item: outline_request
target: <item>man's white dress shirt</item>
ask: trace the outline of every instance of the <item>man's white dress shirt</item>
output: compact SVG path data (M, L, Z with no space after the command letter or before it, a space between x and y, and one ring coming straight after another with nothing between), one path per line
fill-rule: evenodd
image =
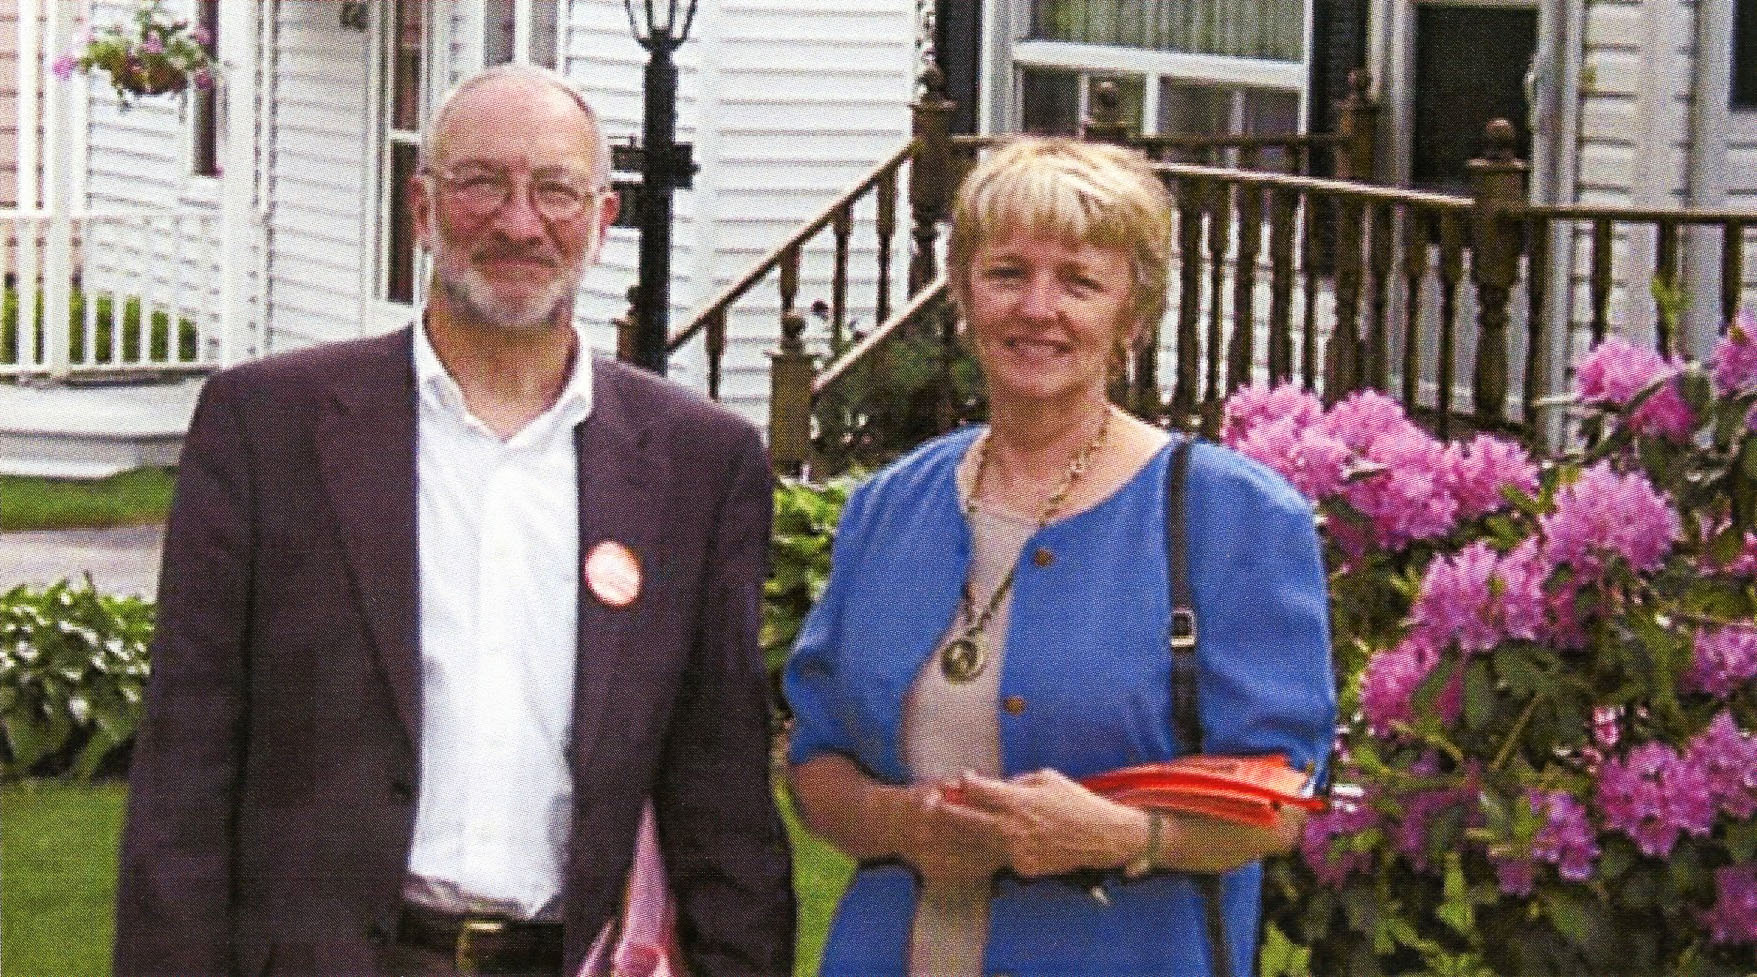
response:
M572 783L568 760L577 649L577 608L580 568L574 428L591 413L591 358L582 337L558 402L504 442L468 410L459 386L444 368L421 325L414 330L414 366L418 389L417 426L418 561L422 702L419 793L405 896L450 911L498 911L525 918L557 912L571 821Z

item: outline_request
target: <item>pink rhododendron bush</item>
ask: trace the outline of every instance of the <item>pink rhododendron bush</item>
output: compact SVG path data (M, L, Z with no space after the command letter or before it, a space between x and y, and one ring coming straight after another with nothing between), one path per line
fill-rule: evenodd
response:
M1584 451L1541 465L1515 444L1487 436L1448 445L1431 438L1388 399L1368 392L1325 407L1294 387L1240 390L1227 405L1227 444L1275 468L1317 501L1329 545L1344 720L1331 810L1309 821L1299 856L1270 866L1262 974L1749 974L1757 970L1757 534L1757 329L1748 318L1733 326L1706 364L1675 363L1614 338L1600 345L1577 370Z

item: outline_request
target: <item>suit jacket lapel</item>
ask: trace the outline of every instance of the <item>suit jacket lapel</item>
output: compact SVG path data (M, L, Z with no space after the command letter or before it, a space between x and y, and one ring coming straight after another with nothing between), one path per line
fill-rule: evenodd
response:
M415 397L410 329L404 329L380 342L377 355L337 383L317 425L316 444L326 492L341 529L347 564L381 670L392 690L396 709L412 744L419 744L420 697L417 541Z
M575 430L578 480L580 583L578 605L578 661L576 669L573 740L575 777L578 784L600 736L605 701L618 678L625 641L635 639L634 626L660 591L654 576L663 572L657 548L664 508L658 494L670 479L668 458L650 447L647 429L649 418L641 417L638 405L629 403L618 365L600 359L594 369L592 412ZM630 606L614 607L593 594L583 566L595 547L606 542L620 543L633 553L641 570L640 592Z

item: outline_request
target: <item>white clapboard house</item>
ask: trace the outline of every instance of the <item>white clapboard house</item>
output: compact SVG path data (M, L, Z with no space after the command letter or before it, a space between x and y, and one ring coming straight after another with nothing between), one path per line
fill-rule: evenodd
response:
M677 198L671 312L674 327L907 142L920 69L930 55L944 68L957 132L1072 131L1086 115L1096 81L1117 82L1125 121L1141 133L1221 134L1333 129L1349 70L1366 66L1380 102L1379 179L1455 192L1489 117L1515 121L1534 202L1757 210L1757 0L700 0L692 38L680 51L680 138L692 142L700 173ZM267 353L390 329L410 320L423 278L395 189L414 164L416 132L448 84L483 65L517 59L555 66L592 96L614 141L638 134L644 52L631 37L623 0L166 0L213 32L225 79L212 96L145 99L124 110L101 79L55 80L49 68L87 26L126 19L134 0L15 0L0 12L0 63L16 69L0 89L0 122L10 138L0 186L16 185L12 210L1 210L7 279L25 325L45 307L46 339L20 329L0 353L0 469L96 474L119 465L169 458L198 378L213 368ZM777 335L774 303L743 306L728 319L722 398L760 419ZM635 232L617 228L577 307L593 344L611 350L635 270ZM797 296L800 309L828 294L827 234L808 246ZM179 335L156 344L103 322L134 309ZM1717 302L1707 294L1690 303L1694 349L1712 337ZM697 342L676 354L673 376L703 386L706 360ZM849 320L871 322L874 281L850 285ZM1684 270L1721 262L1721 250L1687 234ZM871 208L853 211L852 248L874 251ZM1637 333L1651 310L1620 288L1618 314ZM1580 289L1563 289L1551 313L1577 323ZM1587 260L1571 238L1553 256L1563 275ZM908 258L907 205L894 247ZM1617 246L1637 252L1653 243L1629 234ZM69 306L68 336L53 335Z

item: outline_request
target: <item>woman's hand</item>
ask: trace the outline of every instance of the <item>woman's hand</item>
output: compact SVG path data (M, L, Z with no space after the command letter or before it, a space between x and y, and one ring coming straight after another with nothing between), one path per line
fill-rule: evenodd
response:
M993 815L975 808L947 802L942 794L943 784L924 782L900 789L894 811L895 843L898 856L915 868L925 882L964 882L986 880L1008 863L1007 854L1000 842L997 820Z
M791 768L791 781L802 818L810 830L828 840L850 857L859 860L901 858L927 881L963 881L987 879L1007 864L1006 852L1000 843L996 819L985 811L948 803L943 796L944 783L924 782L902 787L879 783L859 769L848 757L828 753Z
M1146 849L1150 828L1145 812L1099 797L1055 770L1039 770L1003 782L967 772L955 783L966 806L991 818L1009 866L1022 877L1040 877L1091 868L1113 869L1126 863Z

